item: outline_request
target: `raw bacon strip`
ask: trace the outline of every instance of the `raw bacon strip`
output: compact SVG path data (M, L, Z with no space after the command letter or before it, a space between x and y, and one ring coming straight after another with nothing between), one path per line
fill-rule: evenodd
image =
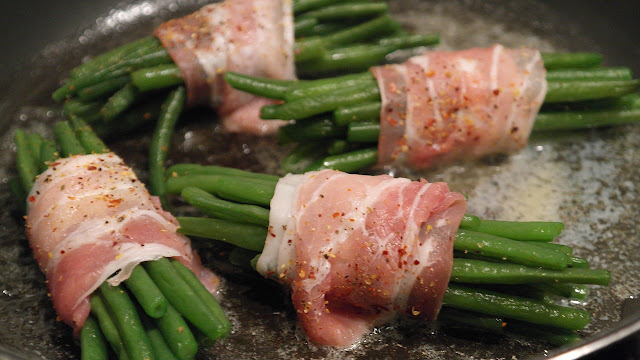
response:
M277 278L291 287L293 303L303 328L313 342L336 346L347 346L354 343L373 327L402 313L431 321L436 318L448 283L452 265L454 236L466 208L465 198L460 193L450 192L446 184L393 178L387 175L375 176L352 175L330 170L298 175L288 175L279 181L271 203L269 235L256 269L263 275Z
M377 79L381 91L383 104L380 116L381 126L378 149L380 165L395 163L421 169L452 161L471 159L493 154L513 152L525 146L546 92L546 74L539 51L525 48L507 49L498 44L490 48L478 48L453 52L428 52L410 59L403 64L374 67L371 71Z
M90 309L88 297L105 279L112 285L116 285L128 278L133 268L141 262L155 260L164 257L175 257L191 269L210 291L214 291L218 280L214 274L202 266L198 257L192 250L188 238L176 233L177 221L167 212L163 211L157 198L151 196L132 170L117 155L110 154L76 156L59 160L38 177L28 197L27 235L36 260L47 279L47 285L55 308L61 319L77 330L83 326Z
M186 84L189 106L205 104L219 110L224 126L231 131L241 131L257 133L272 133L285 122L261 121L257 115L252 104L258 97L231 88L223 79L224 72L233 71L254 76L279 79L295 79L295 70L293 52L294 41L292 7L290 0L228 0L223 2L208 5L196 12L181 18L171 20L160 25L154 32L180 69Z

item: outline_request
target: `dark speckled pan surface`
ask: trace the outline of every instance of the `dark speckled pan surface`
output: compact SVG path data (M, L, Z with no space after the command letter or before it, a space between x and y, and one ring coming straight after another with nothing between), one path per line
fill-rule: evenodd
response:
M607 287L594 287L588 301L575 305L591 311L594 321L582 333L591 342L606 332L619 332L620 310L624 300L640 293L640 237L636 220L640 210L640 125L617 128L533 136L527 148L519 154L417 174L401 169L391 169L397 175L449 182L452 188L468 195L470 211L483 217L510 220L561 220L567 228L558 241L572 246L578 255L590 259L593 266L611 269L613 282ZM146 35L163 20L187 14L206 2L157 0L121 3L99 18L81 22L90 25L45 46L33 61L25 62L2 87L0 109L0 291L0 359L15 357L51 359L79 358L78 347L67 326L57 321L44 286L44 277L33 260L24 234L22 219L8 193L7 178L15 174L12 135L17 126L50 135L51 125L63 116L49 95L72 68L85 57ZM359 344L346 350L321 347L308 343L296 324L294 311L285 292L249 271L239 269L224 263L225 246L196 242L204 261L224 278L220 299L232 322L232 335L197 354L199 359L261 359L265 358L304 359L523 359L549 356L550 346L520 338L482 337L474 333L445 331L436 325L400 321L377 329ZM533 46L545 50L597 51L604 54L607 65L626 65L640 73L640 47L623 20L612 20L616 13L610 9L606 16L595 18L599 10L589 2L581 12L574 12L567 3L524 1L509 2L431 1L392 1L393 14L410 30L441 33L440 49L457 49L501 43L508 46ZM276 146L275 139L225 134L218 126L213 112L195 108L184 115L173 138L170 162L196 162L240 167L251 170L275 173L284 151ZM145 180L150 128L111 140L110 144ZM51 26L69 19L50 18ZM177 206L174 211L186 213L191 210Z

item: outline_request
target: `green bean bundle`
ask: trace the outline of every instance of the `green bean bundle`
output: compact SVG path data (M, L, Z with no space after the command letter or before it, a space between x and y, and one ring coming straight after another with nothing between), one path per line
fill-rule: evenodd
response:
M220 101L229 95L218 85L212 85L219 69L234 69L251 68L253 72L276 78L294 78L293 56L300 76L312 76L350 71L361 71L381 62L387 54L399 49L422 47L435 44L439 41L438 35L408 35L401 31L398 23L388 15L386 2L328 1L295 7L295 18L289 30L287 19L292 19L285 1L273 0L227 0L224 5L212 4L187 17L168 21L155 30L154 36L134 41L100 55L73 69L63 85L52 94L54 101L65 102L65 114L82 116L102 134L118 130L117 124L141 104L150 101L157 92L168 92L180 85L187 85L189 105L208 105L220 109L226 114L244 104L221 105ZM216 33L218 26L212 23L208 12L215 14L226 11L228 6L229 32ZM232 43L236 51L247 52L251 46L253 55L234 56L227 54L227 42ZM295 31L295 44L288 44L288 30ZM199 23L198 33L190 33L192 23ZM156 116L145 116L137 122L142 123ZM237 23L249 18L254 19L256 23ZM215 74L207 73L210 68L215 69ZM247 38L251 38L251 44L244 44ZM197 44L188 45L196 37ZM273 34L261 34L270 30Z
M472 215L463 215L453 245L454 255L449 285L444 294L440 319L443 325L476 329L506 334L519 333L524 323L534 329L529 334L557 345L569 343L580 339L576 331L589 324L590 317L587 311L555 304L554 299L574 297L584 299L586 295L586 284L608 285L611 273L601 269L591 269L585 259L575 256L569 247L551 242L564 230L564 224L555 222L515 222L486 220ZM228 168L187 164L178 164L168 168L166 189L169 194L180 194L182 199L199 210L203 217L178 217L181 232L198 238L219 240L236 246L229 257L231 262L247 266L250 260L254 269L260 256L273 256L273 249L269 250L271 255L262 255L267 249L264 242L275 241L278 231L284 231L289 246L304 234L336 232L335 237L347 228L312 224L304 229L293 230L283 225L282 230L275 220L283 216L271 213L285 211L293 220L302 215L291 209L282 209L282 203L274 199L279 178ZM323 186L322 190L289 190L294 194L302 191L313 193L315 197L298 199L295 195L286 196L286 202L304 202L305 212L317 201L339 201L328 205L317 217L344 218L347 224L359 224L360 219L348 218L361 212L349 213L343 207L346 203L357 202L357 196L346 198L333 195L338 189ZM366 252L378 246L391 252L394 248L390 245L377 245L373 234L392 223L382 215L374 215L375 221L381 229L367 228L371 237L360 240L349 238L353 245L338 245L327 238L326 259L334 258L337 269L352 268L352 263L361 255L344 253L343 246ZM339 275L352 280L353 287L345 290L344 294L372 291L384 291L384 287L378 287L376 277L362 270L363 274L345 272ZM271 276L276 280L289 276L288 270L296 272L298 281L316 278L302 267L283 270L278 267ZM331 290L331 301L341 301L342 287ZM323 172L307 174L309 179L334 176ZM368 208L357 215L365 217L379 209L380 204L376 203L376 209ZM297 249L296 264L307 262ZM282 189L294 186L293 176L286 181ZM361 175L342 175L341 181L351 184L346 178L350 176L373 178ZM309 242L309 250L314 240L306 239L300 243ZM362 312L368 305L360 304ZM415 262L428 260L418 257ZM421 312L416 308L413 315L417 315ZM394 195L386 193L379 198ZM294 297L294 307L298 298ZM323 199L330 196L332 200Z
M130 264L128 257L144 258L143 249L152 249L159 240L171 246L171 236L158 220L140 234L128 231L137 227L135 223L136 211L146 206L141 198L135 199L136 207L119 213L118 206L127 201L125 196L137 196L137 185L151 199L130 169L120 162L82 119L72 116L70 121L58 122L54 129L56 142L46 139L37 134L16 130L17 160L21 184L13 190L24 200L34 185L39 187L27 197L31 207L26 225L31 229L29 237L34 247L34 253L44 267L41 254L47 246L40 243L53 241L59 244L60 256L46 274L57 277L49 281L53 302L61 319L79 329L82 359L107 359L113 353L119 358L136 359L193 359L198 349L198 338L204 337L212 341L226 336L230 330L230 324L217 301L190 268L198 272L208 284L214 285L215 276L200 265L198 260L184 259L189 267L177 260L156 255L127 270L125 264L112 278L119 277L120 285L112 286L106 280L90 295L86 305L91 312L85 322L74 304L65 303L65 293L74 292L81 297L78 303L82 303L81 293L87 289L102 270L108 271L110 265L99 267L122 258ZM31 223L47 210L44 197L52 195L45 185L66 178L81 180L57 187L53 191L62 194L72 210L94 206L83 219L93 224L79 237L86 238L98 233L89 244L76 244L66 238L54 239L57 230L63 233L64 222L75 215L60 211L68 206L61 206L44 217L59 219L55 222L58 229L48 230ZM124 229L115 228L107 232L117 237L137 239L137 256L130 252L129 243L119 248L116 239L103 246L104 228L111 223L127 223ZM102 195L96 193L98 180L91 180L97 176L108 176ZM82 204L84 185L94 191L89 203ZM87 157L78 155L97 156L96 160L80 165ZM110 248L121 249L112 259L108 254ZM73 168L82 170L73 177L67 172ZM120 185L125 185L127 195L117 192ZM175 246L171 256L183 256ZM57 270L69 266L76 266L74 271ZM128 180L118 186L119 176ZM48 252L48 258L53 259L59 255ZM113 171L111 160L119 163ZM107 214L102 220L91 220L102 215ZM57 176L62 168L65 173L62 177ZM150 216L143 211L136 216ZM83 220L79 219L78 226L83 227ZM66 165L75 161L71 168Z
M529 50L510 50L495 46L487 49L473 49L460 52L442 52L426 53L404 64L393 67L375 67L369 72L305 82L280 83L278 92L260 92L266 80L231 72L224 75L230 85L247 92L285 101L281 104L261 107L262 119L287 119L296 121L279 129L279 142L299 144L282 163L284 172L301 172L326 168L353 171L376 164L387 165L398 162L418 169L437 166L442 163L502 152L511 152L526 144L530 128L536 132L612 126L633 123L640 121L639 79L633 79L628 67L601 67L602 56L594 53L543 53L538 59L540 71L522 70L528 87L517 88L519 75L504 75L512 82L480 89L482 80L497 82L501 75L482 74L475 64L475 75L483 80L464 79L464 71L439 67L438 56L464 56L464 60L471 58L471 52L482 52L483 60L501 48L503 53L508 51L525 52ZM541 89L546 67L546 92ZM435 63L431 68L423 67L427 61ZM512 97L513 104L505 105L507 97ZM535 112L543 99L544 103L539 113ZM534 52L529 51L528 56L535 60ZM499 139L495 134L508 134ZM504 112L510 106L511 113Z

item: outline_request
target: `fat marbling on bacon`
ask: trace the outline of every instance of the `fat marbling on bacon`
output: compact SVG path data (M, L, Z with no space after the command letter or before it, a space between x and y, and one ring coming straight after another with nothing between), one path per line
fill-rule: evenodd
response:
M261 134L273 133L284 121L264 121L259 118L260 107L272 102L232 88L223 78L224 71L232 71L254 76L278 79L295 79L295 69L293 52L294 32L291 0L228 0L205 6L196 12L181 18L171 20L160 25L154 32L181 71L187 88L189 105L209 105L218 111L222 119L223 125L228 131Z
M47 286L55 308L61 320L78 330L82 327L90 311L89 295L106 280L112 285L116 285L128 278L133 268L141 262L154 260L164 257L175 257L193 271L210 291L215 291L218 279L212 272L202 266L197 255L193 252L188 238L176 233L177 221L167 212L163 211L157 198L150 195L143 184L139 181L131 168L125 165L121 158L112 153L97 155L81 155L58 160L38 177L28 197L27 234L35 258L47 279Z
M262 275L280 280L291 288L292 300L302 327L310 339L316 343L337 346L347 346L356 342L374 326L390 320L400 314L433 320L438 314L451 272L454 237L467 205L463 195L450 191L445 183L431 183L391 177L387 175L374 176L356 175L329 170L297 175L287 175L279 181L271 204L269 230L265 246L256 268Z
M448 162L478 158L488 155L515 152L526 145L534 121L546 94L546 71L539 51L527 48L507 49L500 45L495 45L489 48L477 48L461 51L433 51L411 58L403 64L379 66L371 69L378 82L382 99L380 118L381 127L378 146L378 165L401 164L417 169L424 169Z

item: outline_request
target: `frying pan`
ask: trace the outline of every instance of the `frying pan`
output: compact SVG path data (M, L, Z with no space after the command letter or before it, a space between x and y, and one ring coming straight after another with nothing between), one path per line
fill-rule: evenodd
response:
M227 266L221 257L224 246L199 244L204 261L224 277L222 301L235 328L230 337L199 353L201 359L269 358L424 358L428 359L481 358L639 358L640 313L627 308L628 316L621 320L623 306L632 304L631 297L640 294L640 237L635 219L640 212L640 126L625 127L536 136L522 153L419 174L398 170L395 174L450 182L452 188L469 195L471 212L485 217L512 220L562 220L567 228L559 240L574 247L577 254L590 259L593 266L609 268L613 274L611 286L593 289L588 302L577 305L593 313L593 322L583 332L586 341L571 347L550 350L547 345L521 338L507 339L444 331L431 325L401 322L381 327L354 348L339 350L308 344L295 323L295 316L285 293L251 273ZM6 178L15 173L11 135L16 126L51 134L49 125L62 116L49 96L72 67L88 54L96 54L127 41L150 34L152 28L164 20L188 13L203 5L205 1L187 0L112 1L86 2L75 0L40 2L33 0L0 2L0 32L3 36L0 64L0 147L0 317L0 359L60 359L80 356L69 327L58 322L46 294L44 280L30 254L20 219L7 191ZM512 2L430 1L409 0L392 2L393 13L408 27L420 32L440 32L443 38L442 49L489 45L498 41L510 46L533 45L545 50L596 51L604 54L607 65L627 65L640 74L640 27L637 22L637 2L609 0L605 7L597 1L516 1ZM209 110L189 110L173 139L174 152L171 162L193 161L238 166L257 171L277 172L277 160L283 153L271 139L226 134L217 127ZM145 179L148 128L113 141L112 149L122 155Z

